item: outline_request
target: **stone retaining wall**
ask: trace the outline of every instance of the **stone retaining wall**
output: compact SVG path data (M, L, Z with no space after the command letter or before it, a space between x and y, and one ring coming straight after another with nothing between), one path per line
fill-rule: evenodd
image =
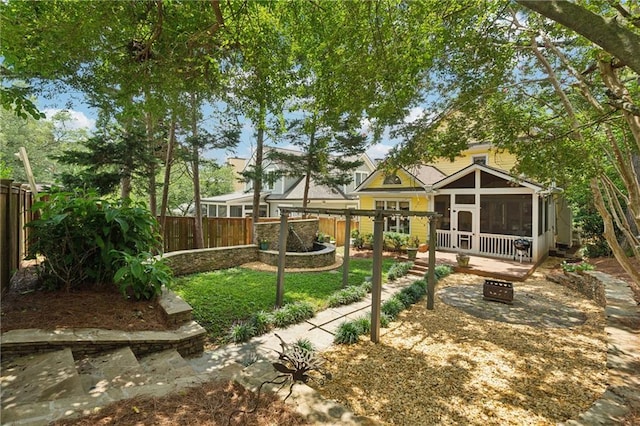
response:
M299 252L312 250L314 242L318 229L319 219L301 219L299 220L289 220L287 224L289 231L287 238L287 252ZM268 241L269 245L268 250L279 250L280 221L275 222L258 222L256 225L256 230L259 241Z
M316 243L317 245L323 247L321 249L305 253L297 253L287 252L285 263L287 268L319 268L333 265L336 261L335 250L335 246L327 243ZM276 266L278 265L279 252L274 250L267 251L259 251L259 260L264 263L269 265Z
M164 257L175 275L183 275L229 268L238 266L244 263L253 262L258 260L258 249L256 245L244 245L236 246L204 249L186 250L164 253Z
M98 329L77 329L50 331L36 329L20 330L14 330L2 334L1 338L3 359L29 354L49 352L66 348L70 348L75 356L89 355L128 346L138 355L170 349L175 349L184 357L203 353L206 331L193 320L176 330L166 331L144 331L132 332Z
M592 275L591 275L589 271L579 273L575 272L554 273L548 274L546 278L551 281L572 289L579 292L595 302L602 307L606 306L606 301L603 283L599 279Z

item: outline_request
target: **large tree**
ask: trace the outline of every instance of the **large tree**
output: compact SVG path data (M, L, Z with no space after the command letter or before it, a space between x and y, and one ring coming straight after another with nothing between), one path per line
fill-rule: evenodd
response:
M346 118L337 123L333 127L326 124L316 114L303 119L292 120L284 136L289 142L298 148L298 152L291 152L279 150L270 150L266 156L269 160L283 166L280 170L281 175L298 177L304 174L305 180L302 204L303 208L307 207L309 191L311 182L331 188L340 188L351 183L353 178L353 171L363 163L360 157L364 152L369 141L358 129L360 125L358 120Z
M574 185L590 185L596 205L605 222L605 237L621 265L640 285L640 273L629 263L625 249L639 257L638 226L640 222L640 189L635 159L640 151L637 74L621 61L603 52L588 41L557 25L521 10L507 10L495 21L486 45L477 48L490 52L495 45L510 59L499 65L492 56L482 55L481 62L469 59L462 69L451 68L449 72L459 84L465 85L469 78L474 81L489 69L502 72L495 80L483 79L483 85L471 89L439 94L439 99L446 100L442 108L401 130L408 140L392 156L396 163L429 162L438 157L454 157L471 141L489 141L516 154L519 160L514 174L524 173L544 183L563 186L570 194ZM460 49L451 49L450 56L464 58L469 55Z

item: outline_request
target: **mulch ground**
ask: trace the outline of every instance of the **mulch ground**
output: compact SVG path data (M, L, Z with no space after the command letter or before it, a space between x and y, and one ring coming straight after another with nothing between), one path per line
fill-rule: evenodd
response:
M230 382L212 381L201 386L184 390L179 393L160 397L138 397L109 405L97 413L79 419L59 421L51 424L57 426L69 425L82 426L108 425L113 426L146 425L162 426L185 425L197 426L228 425L254 425L261 426L284 425L299 425L308 424L302 415L295 412L271 393L262 393L258 401L255 393L248 391L238 383ZM258 409L254 411L257 401Z
M34 267L20 270L12 280L12 286L2 298L0 313L0 332L18 329L35 328L46 330L73 328L98 328L114 330L139 331L152 330L159 331L168 329L163 312L156 301L139 301L125 298L115 286L96 286L68 292L62 290L48 291L39 289Z
M398 320L382 331L380 344L372 344L365 335L358 344L347 346L334 346L324 353L326 364L333 377L322 385L313 385L325 398L334 399L348 406L357 414L375 418L387 424L402 425L426 424L511 425L529 424L550 425L576 417L603 394L607 382L605 320L602 308L570 290L546 280L538 273L525 282L529 290L585 313L586 321L583 325L567 328L551 328L501 322L478 318L437 300L435 310L429 312L422 303L401 314ZM473 275L455 274L438 282L438 290L450 286L480 284L483 279Z

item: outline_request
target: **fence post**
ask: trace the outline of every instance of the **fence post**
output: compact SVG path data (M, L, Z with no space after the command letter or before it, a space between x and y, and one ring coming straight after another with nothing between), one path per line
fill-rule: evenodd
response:
M0 236L2 237L1 244L5 249L1 250L0 267L0 282L2 293L9 287L12 254L14 250L11 243L11 205L12 179L2 179L0 182L1 197L0 212Z

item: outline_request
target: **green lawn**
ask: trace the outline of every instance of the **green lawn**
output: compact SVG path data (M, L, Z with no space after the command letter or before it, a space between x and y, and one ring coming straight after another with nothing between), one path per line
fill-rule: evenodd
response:
M211 339L217 342L221 342L235 322L245 320L261 310L272 311L275 303L276 281L276 274L272 272L263 272L240 268L229 269L191 275L175 279L171 288L192 306L194 318L207 330ZM285 277L285 285L284 304L303 300L310 303L319 309L326 307L326 300L334 292L342 287L342 268L334 271L322 272L287 273ZM349 285L361 284L367 276L371 276L372 266L372 259L350 259ZM394 262L394 259L383 259L383 282L387 271Z

